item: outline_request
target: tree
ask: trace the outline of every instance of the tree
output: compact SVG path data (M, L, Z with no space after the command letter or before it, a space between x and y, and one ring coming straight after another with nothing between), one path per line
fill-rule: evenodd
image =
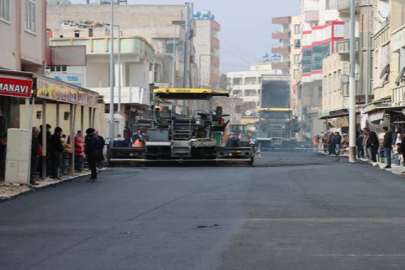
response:
M228 79L228 78L226 74L222 74L220 77L219 87L220 89L225 91L225 89L226 91L229 84Z

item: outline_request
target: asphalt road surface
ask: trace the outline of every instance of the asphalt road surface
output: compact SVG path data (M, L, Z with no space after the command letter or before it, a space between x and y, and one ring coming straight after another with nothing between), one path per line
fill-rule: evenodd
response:
M99 182L91 183L82 178L56 187L39 190L0 204L0 269L87 269L135 269L146 270L171 269L175 270L204 269L250 270L261 269L308 269L312 270L351 269L405 269L405 179L364 164L351 165L344 159L340 160L304 151L264 153L256 167L246 168L209 167L115 168L100 175Z

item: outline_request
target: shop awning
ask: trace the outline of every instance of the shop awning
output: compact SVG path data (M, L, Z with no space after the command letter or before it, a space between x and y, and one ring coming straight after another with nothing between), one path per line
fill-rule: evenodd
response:
M167 88L165 89L155 89L154 91L154 95L159 98L166 99L181 99L200 100L204 100L209 99L213 97L217 97L222 96L229 97L229 92L227 91L218 91L209 89L189 88Z
M66 83L56 80L42 76L38 76L37 81L37 86L36 97L50 101L72 104L81 106L92 107L97 107L99 95L98 93L78 86Z

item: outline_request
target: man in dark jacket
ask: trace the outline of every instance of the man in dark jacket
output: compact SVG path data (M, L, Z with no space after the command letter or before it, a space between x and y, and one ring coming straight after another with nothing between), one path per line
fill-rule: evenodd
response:
M35 173L37 170L38 163L40 151L40 147L41 147L39 143L38 136L40 131L37 127L33 127L32 132L32 140L31 153L31 157L30 184L33 185L39 185L35 182L34 177Z
M85 153L88 159L89 169L90 167L91 173L91 177L89 181L94 182L97 180L97 162L99 158L99 143L100 145L99 139L94 128L90 128L86 130L85 147Z
M97 168L98 167L100 170L102 167L102 163L104 160L104 156L105 140L99 133L97 130L96 132L95 132L99 139L98 152Z
M369 128L365 128L364 130L368 137L366 147L370 149L371 159L373 162L377 162L377 158L376 158L379 147L379 140L375 132L370 131L370 129Z
M61 140L62 130L60 127L56 127L53 134L50 139L49 150L51 161L51 178L54 179L61 180L61 179L58 174L58 171L60 167L60 163L61 155L64 150Z
M392 154L393 136L391 132L390 132L388 127L383 127L383 129L385 133L383 145L385 157L386 159L386 164L387 164L385 168L391 168L392 162Z
M51 155L49 150L50 148L50 139L52 135L51 130L51 125L47 124L46 125L46 130L44 131L42 124L40 127L40 132L37 138L42 148L44 146L43 139L43 132L47 132L46 133L46 138L47 148L46 159L45 159L42 157L39 158L39 164L40 176L42 179L43 174L42 170L43 166L42 167L43 162L46 162L46 177L47 177L51 175Z
M336 132L334 137L333 137L335 148L335 153L336 155L340 155L341 152L341 148L342 138L339 132Z

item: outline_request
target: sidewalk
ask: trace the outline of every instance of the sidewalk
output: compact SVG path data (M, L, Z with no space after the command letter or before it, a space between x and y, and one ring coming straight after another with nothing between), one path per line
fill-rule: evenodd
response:
M379 167L379 168L390 172L405 177L405 166L399 166L393 163L391 169L385 169L386 164L382 162L373 162L366 159L358 159L361 161L366 163L370 163L371 165L375 167ZM347 153L345 153L340 156L349 158L349 154ZM329 156L323 152L318 152L327 156ZM337 157L334 155L332 155L332 157Z
M89 171L85 171L81 173L76 173L72 175L68 175L62 176L62 180L55 180L48 178L45 181L41 180L37 180L38 186L32 186L28 184L22 184L8 183L0 182L0 201L7 200L17 196L24 193L47 187L59 185L61 183L73 180L82 177L90 175L92 173ZM104 168L97 170L100 172L108 170L108 168Z

